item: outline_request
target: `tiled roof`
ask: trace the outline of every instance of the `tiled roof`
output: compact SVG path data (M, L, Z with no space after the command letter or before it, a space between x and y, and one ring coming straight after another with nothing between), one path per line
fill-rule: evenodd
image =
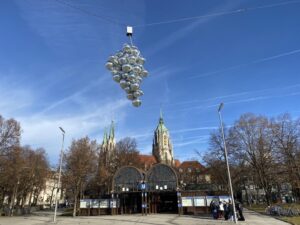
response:
M179 160L175 159L174 161L174 165L176 168L180 167L181 164Z
M180 166L178 167L184 169L191 168L198 169L196 168L201 169L205 169L205 167L197 161L196 160L194 161L186 161L182 162Z
M139 155L139 160L140 158L141 163L148 165L149 165L149 166L154 164L157 163L157 162L154 156L150 155Z

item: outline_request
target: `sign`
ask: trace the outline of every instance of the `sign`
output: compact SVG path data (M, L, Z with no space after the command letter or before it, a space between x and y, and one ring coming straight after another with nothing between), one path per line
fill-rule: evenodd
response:
M109 208L109 199L101 199L100 198L99 203L100 208Z
M117 199L110 199L110 208L117 208Z
M90 199L81 199L80 202L80 208L90 208Z
M195 196L194 199L194 206L199 207L207 206L206 205L206 201L204 196Z
M99 199L91 199L90 207L93 208L99 208Z
M182 206L185 207L192 207L193 205L193 197L183 197L181 198L182 200Z

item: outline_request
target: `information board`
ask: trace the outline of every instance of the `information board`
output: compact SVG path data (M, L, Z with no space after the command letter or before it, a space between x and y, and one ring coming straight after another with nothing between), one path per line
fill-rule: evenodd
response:
M182 200L182 206L185 207L192 207L193 205L193 197L183 197L181 198Z
M99 208L99 199L91 199L91 203L90 204L91 208Z
M195 196L194 199L194 206L198 207L202 207L206 206L206 200L204 196Z
M81 199L80 202L80 208L89 208L90 206L90 199Z
M110 208L117 208L117 199L110 199Z
M109 199L100 199L99 202L100 208L109 208Z

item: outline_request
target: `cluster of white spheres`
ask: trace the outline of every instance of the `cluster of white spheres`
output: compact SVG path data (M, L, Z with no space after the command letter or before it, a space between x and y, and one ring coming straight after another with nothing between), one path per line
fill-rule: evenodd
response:
M145 58L143 58L141 54L137 47L128 44L124 44L123 48L114 55L110 56L106 64L106 68L111 71L112 77L115 82L119 83L120 87L126 92L128 99L132 101L133 106L138 107L141 105L141 100L138 98L144 94L142 90L140 89L140 85L144 78L148 76L148 71L144 69Z

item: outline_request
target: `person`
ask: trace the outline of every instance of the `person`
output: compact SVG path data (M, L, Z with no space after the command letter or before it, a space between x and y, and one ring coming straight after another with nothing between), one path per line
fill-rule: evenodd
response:
M241 203L239 202L237 202L236 205L236 209L238 213L239 217L238 220L241 221L245 221L245 219L243 215L243 208Z
M233 220L233 213L234 215L233 209L233 205L230 199L229 198L228 207L228 220L229 218L232 222Z
M218 215L218 211L216 202L213 200L210 205L211 212L213 217L213 219L217 219Z
M222 201L219 201L219 209L218 218L223 218L224 214L224 206Z
M228 204L225 200L223 206L224 204L224 219L227 220L228 220L228 212L229 214L228 208Z

